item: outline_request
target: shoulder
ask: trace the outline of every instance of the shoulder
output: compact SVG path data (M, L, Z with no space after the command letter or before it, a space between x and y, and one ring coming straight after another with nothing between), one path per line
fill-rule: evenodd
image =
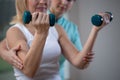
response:
M6 35L6 39L9 47L10 49L14 47L19 44L24 44L25 43L26 45L26 41L27 41L24 35L21 31L17 26L11 26L7 31Z
M56 28L56 29L58 33L62 33L60 32L63 31L63 27L62 29L61 25L57 24L56 23L54 27Z
M64 32L63 26L62 28L60 25L56 24L55 27L58 33L59 38Z
M13 25L14 26L9 27L9 29L7 31L7 35L15 34L16 33L20 33L21 32L19 28L18 27Z
M15 34L13 33L19 34L23 34L24 28L25 26L22 24L19 23L15 24L9 27L9 30L8 28L7 33L10 33Z
M8 39L12 38L15 39L16 38L17 39L21 39L19 38L25 39L25 37L21 30L17 27L19 26L14 25L12 26L7 30L6 35L7 40Z

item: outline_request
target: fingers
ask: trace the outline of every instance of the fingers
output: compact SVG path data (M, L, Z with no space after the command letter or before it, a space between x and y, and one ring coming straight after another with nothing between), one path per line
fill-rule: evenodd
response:
M43 15L44 17L43 13L38 13L38 18L36 20L37 23L40 24L42 23Z
M38 12L40 13L36 12L32 14L32 19L31 24L32 22L33 27L35 27L36 31L41 33L45 32L44 33L48 32L49 26L49 15L44 13L42 13Z
M22 61L19 59L16 53L21 49L21 46L19 45L15 47L10 50L11 57L12 65L19 69L22 69L23 67Z
M38 12L34 12L32 15L32 20L35 21L38 17Z
M106 13L103 17L106 24L110 23L110 15Z
M35 23L38 17L38 12L36 12L32 14L32 21L31 21L34 26L35 24Z
M94 56L94 52L91 51L91 52L86 55L83 59L83 62L87 63L92 62L93 56Z
M23 67L22 61L16 56L14 56L13 59L13 66L14 66L19 69L22 69Z
M16 52L20 50L21 48L21 46L19 45L11 49L14 51L15 52Z
M92 51L88 53L87 53L85 57L83 59L81 64L81 68L84 69L88 67L90 63L90 61L91 63L93 58L94 52Z
M104 12L100 12L99 15L101 15L103 18L103 24L102 25L104 26L108 24L109 22L110 24L110 14Z
M42 24L49 24L49 15L44 13L42 13L38 12L40 13L36 12L32 14L32 23L35 24L39 24L37 25Z
M87 63L92 62L92 57L91 59L89 58L85 58L87 57L83 58L84 63L85 62L89 62Z
M46 25L49 25L49 15L45 14L43 14L43 17L41 22Z

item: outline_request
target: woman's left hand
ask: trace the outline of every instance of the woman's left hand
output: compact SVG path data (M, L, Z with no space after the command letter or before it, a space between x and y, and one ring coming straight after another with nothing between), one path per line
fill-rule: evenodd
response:
M110 23L110 17L111 15L107 13L103 12L100 12L99 15L103 17L103 21L101 25L102 26L93 26L97 31L101 30L101 29Z

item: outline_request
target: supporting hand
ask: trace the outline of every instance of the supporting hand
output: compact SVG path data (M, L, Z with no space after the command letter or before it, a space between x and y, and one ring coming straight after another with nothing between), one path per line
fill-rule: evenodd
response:
M8 63L13 65L14 66L19 69L22 69L23 68L22 61L18 58L17 54L17 50L18 52L20 50L20 46L17 46L13 48L8 51L6 52L8 53L4 53L7 55L5 59Z
M92 51L90 52L84 57L82 62L83 66L83 69L87 68L89 66L90 62L92 62L93 57L95 53Z

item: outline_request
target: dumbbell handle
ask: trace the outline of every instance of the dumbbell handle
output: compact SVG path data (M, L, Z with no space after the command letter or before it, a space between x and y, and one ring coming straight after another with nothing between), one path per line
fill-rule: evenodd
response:
M30 12L29 11L25 11L23 15L23 22L24 24L28 24L32 19L32 16ZM49 14L49 18L50 26L54 26L55 22L55 15L53 14Z
M98 27L102 25L103 21L103 17L97 14L93 16L92 15L91 21L93 25L98 26ZM111 12L104 12L110 15L110 20L109 21L111 22L113 18L113 16Z

